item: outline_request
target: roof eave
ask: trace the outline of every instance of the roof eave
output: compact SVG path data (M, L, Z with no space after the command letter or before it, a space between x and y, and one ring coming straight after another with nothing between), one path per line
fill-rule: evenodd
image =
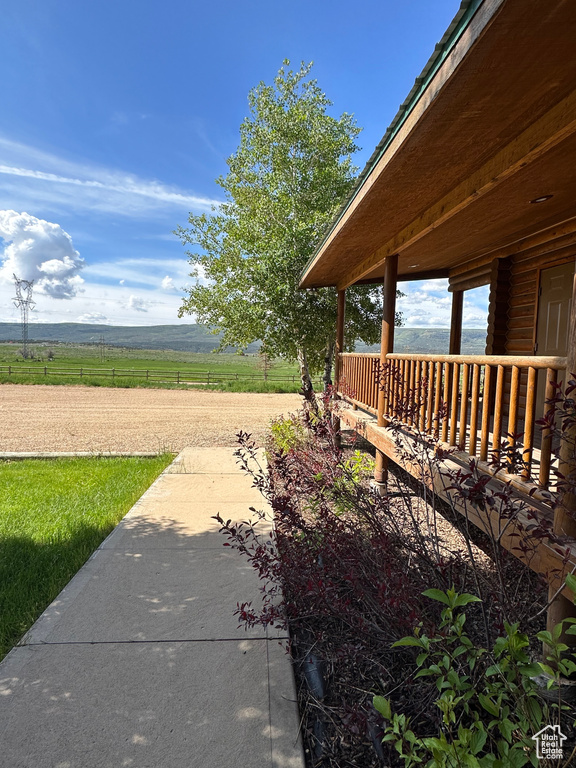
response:
M333 238L343 217L363 188L365 184L403 125L426 92L435 76L454 47L459 41L475 15L486 0L462 0L461 6L420 74L416 79L414 85L360 174L351 192L332 221L323 238L303 270L300 280L300 288L318 287L309 280L309 274L312 268L321 257L327 245ZM500 6L503 0L495 0L492 11L486 21L486 24ZM471 48L475 40L470 40Z

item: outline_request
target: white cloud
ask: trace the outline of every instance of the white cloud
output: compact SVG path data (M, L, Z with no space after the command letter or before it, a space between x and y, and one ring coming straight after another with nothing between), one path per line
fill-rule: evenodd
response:
M448 280L444 278L438 278L436 279L432 279L420 281L416 283L422 291L427 292L443 292L447 291L448 287Z
M145 285L157 289L168 268L174 276L174 280L182 284L188 280L189 266L185 258L176 259L160 258L153 259L147 258L128 258L119 256L98 263L89 265L86 272L87 278L108 281L116 281L121 285Z
M35 294L36 307L37 311L29 318L34 322L78 322L81 316L105 315L107 324L134 326L186 324L197 322L193 315L186 315L180 319L177 314L182 299L177 292L164 293L159 290L158 283L152 289L140 288L137 293L126 286L122 287L117 284L99 284L91 281L89 275L89 266L85 272L84 292L65 302L56 302L50 297L44 294ZM13 305L14 284L0 282L0 322L20 322L20 311ZM144 303L145 312L129 306L130 295L136 295Z
M143 179L133 174L116 169L110 169L88 163L73 162L0 136L0 205L10 200L11 206L28 207L41 205L52 210L88 210L134 217L164 213L168 210L193 211L206 211L219 202L161 182L157 180Z
M109 318L105 315L98 312L89 313L82 315L77 318L77 322L81 323L90 324L97 324L101 323L104 324L109 322Z
M157 203L166 203L188 208L209 208L215 202L205 198L196 197L176 190L156 181L146 181L132 175L115 172L107 172L108 179L104 181L93 179L72 178L30 169L13 167L0 164L0 174L34 179L40 181L90 188L114 194L118 193L130 196L136 195L151 199Z
M127 302L127 307L136 311L141 312L148 312L148 310L153 303L135 295L130 295Z
M463 327L477 328L485 326L487 323L487 313L477 309L465 310L463 312Z
M34 281L34 290L58 299L70 299L79 292L84 281L78 273L86 265L79 253L74 249L71 237L58 224L39 219L25 212L21 213L11 210L0 210L0 236L6 243L1 259L0 276L3 280L12 282L14 274L21 279Z
M400 288L407 296L398 300L398 310L404 314L404 323L406 327L428 327L449 328L451 323L451 316L452 294L448 292L448 281L444 279L413 281L400 284ZM487 312L489 293L488 285L477 289L466 291L464 295L463 328L485 328L487 323Z
M173 278L169 276L165 276L161 282L161 286L163 290L168 291L176 290L175 289L175 287Z
M443 295L444 292L434 292L410 289L409 291L405 291L409 299L409 303L412 305L433 301L436 306L449 309L451 306L452 299L450 294Z

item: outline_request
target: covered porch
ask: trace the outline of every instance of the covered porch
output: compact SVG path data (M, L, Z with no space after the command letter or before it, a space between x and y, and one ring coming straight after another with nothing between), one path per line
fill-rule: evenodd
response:
M563 584L566 573L576 570L576 498L569 493L554 497L555 474L576 475L573 435L569 429L555 445L552 425L562 426L553 399L576 371L576 294L574 282L576 252L576 70L572 44L576 36L576 7L567 1L550 6L536 0L467 0L411 91L302 276L301 288L335 285L338 296L336 391L343 402L340 418L376 446L376 483L384 483L389 459L397 461L440 495L447 495L446 483L407 461L403 445L422 445L443 455L447 467L468 467L471 458L492 483L513 487L521 507L513 528L479 513L472 522L499 535L500 544L545 576L550 585L550 625L573 612L572 594ZM397 354L394 348L394 323L398 282L434 278L446 278L452 299L450 344L446 354ZM368 355L346 352L345 323L346 288L361 283L382 287L383 311L381 353ZM465 291L485 285L491 287L485 355L461 355L462 310ZM529 539L533 519L548 520L552 537L535 542L536 554L527 561L517 537Z
M574 496L559 491L559 477L575 473L574 435L570 432L562 437L561 393L572 372L567 356L470 355L456 354L459 325L452 326L450 354L399 354L394 352L395 281L384 290L385 313L380 354L337 353L335 390L341 402L339 416L343 425L358 432L376 448L375 484L385 492L389 460L401 466L484 532L498 539L501 545L547 579L554 602L549 612L550 626L574 612L571 591L563 585L566 574L576 571L576 530ZM451 492L449 478L455 471L469 472L472 465L496 493L510 486L518 505L514 521L500 518L496 510L476 509ZM344 349L345 292L340 293L338 348ZM547 529L551 535L532 542L531 532L535 527ZM571 338L576 338L572 317ZM423 453L434 460L422 459Z

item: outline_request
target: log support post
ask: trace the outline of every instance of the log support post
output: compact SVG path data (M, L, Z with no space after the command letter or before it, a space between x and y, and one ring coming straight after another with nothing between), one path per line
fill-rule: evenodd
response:
M490 285L488 323L485 354L490 355L503 355L507 353L508 318L508 312L510 304L511 272L511 261L509 257L494 259L490 269Z
M452 305L451 322L449 348L449 354L454 355L461 355L462 324L463 314L463 304L464 290L455 290L452 294Z
M562 433L560 448L559 472L565 479L565 487L560 502L554 511L554 518L553 529L555 534L576 539L576 423L567 423ZM576 606L563 595L553 597L560 587L560 583L552 582L549 589L549 599L553 600L549 608L547 618L547 626L549 631L562 620L571 617L576 617ZM569 380L573 378L576 373L576 273L574 275L573 292L567 350L567 366L562 386L566 387ZM574 635L567 635L562 638L567 645L575 645Z
M464 290L457 289L452 291L452 304L450 333L449 344L449 355L461 355L461 349ZM458 389L454 387L453 377L449 376L445 390L445 399L446 413L444 418L450 422L453 409L453 392L457 402L458 398ZM458 366L454 366L455 371Z
M334 372L334 399L338 398L338 392L340 388L341 370L341 354L344 350L345 307L346 299L346 289L337 291L337 321L336 338ZM341 444L341 436L340 432L341 426L340 420L338 417L334 419L334 428L336 436L336 442L339 447Z
M383 296L383 313L380 360L379 368L381 376L378 398L377 413L377 426L386 426L387 422L385 418L386 393L385 386L385 368L387 361L386 356L394 351L394 334L396 303L398 260L398 254L386 258L384 269ZM374 487L377 492L383 492L387 477L388 457L381 451L377 449L374 476Z
M334 379L336 392L339 388L341 364L340 354L344 352L344 339L345 317L346 290L339 290L337 294L337 324L336 337L335 360L335 368Z

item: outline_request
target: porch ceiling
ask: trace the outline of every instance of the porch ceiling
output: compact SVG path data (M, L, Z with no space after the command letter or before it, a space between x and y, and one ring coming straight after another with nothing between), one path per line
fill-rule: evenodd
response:
M576 3L570 0L549 3L544 0L485 0L388 147L364 181L303 274L302 287L337 285L341 288L366 278L379 279L383 274L383 261L391 253L399 253L399 275L406 277L413 273L452 268L576 216L576 53ZM538 205L529 202L545 194L554 197Z

